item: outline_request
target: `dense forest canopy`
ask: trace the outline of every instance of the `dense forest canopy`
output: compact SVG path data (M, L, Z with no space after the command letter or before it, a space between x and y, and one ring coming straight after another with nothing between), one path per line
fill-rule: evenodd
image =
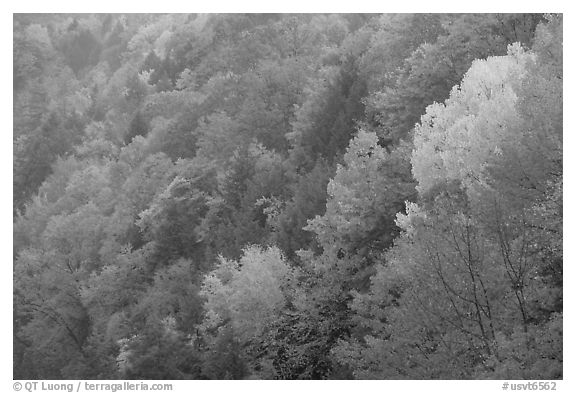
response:
M14 379L557 379L563 377L563 198L563 83L562 14L15 14L13 35Z

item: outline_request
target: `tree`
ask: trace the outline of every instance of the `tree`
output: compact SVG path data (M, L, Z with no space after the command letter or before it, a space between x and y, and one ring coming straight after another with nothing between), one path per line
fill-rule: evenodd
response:
M454 180L462 182L464 187L472 192L473 184L485 182L483 174L486 163L490 157L500 154L503 146L515 143L519 137L515 132L519 119L514 107L516 100L515 88L525 74L526 63L532 57L517 46L510 46L510 55L505 57L492 57L485 61L477 60L465 76L460 86L453 88L450 98L443 104L434 104L428 107L427 112L422 118L421 124L416 127L414 139L415 153L412 159L414 176L419 182L417 188L420 194L425 194L438 183Z
M342 66L336 70L327 70L323 78L324 82L318 84L313 91L310 91L309 96L297 113L293 132L287 135L293 146L291 153L292 161L306 171L311 170L318 159L323 158L330 163L335 162L338 156L345 150L354 129L354 121L361 118L364 109L361 99L366 95L366 86L364 81L359 77L357 67L353 59L350 57L345 59Z
M200 225L204 216L208 210L208 199L207 195L195 188L193 182L181 177L175 177L164 191L157 196L148 209L140 213L137 223L148 241L154 241L155 246L157 263L164 265L175 259L182 257L196 259L200 263L203 253L203 245L199 230ZM156 268L152 266L152 271Z
M77 138L77 125L63 120L57 113L51 113L48 119L37 129L27 135L23 135L14 142L14 207L15 211L20 210L51 172L51 166L59 156L63 156L70 151Z
M139 333L134 336L124 335L118 342L120 348L116 355L121 365L119 371L124 378L137 379L154 377L158 379L196 379L200 377L199 355L188 338L195 332L194 326L201 321L201 300L199 296L199 287L200 273L196 264L190 260L181 259L170 266L156 271L153 282L132 305L130 324Z
M371 251L381 251L388 247L397 233L393 223L396 213L402 210L404 201L414 196L414 185L411 179L406 144L390 153L378 144L378 137L373 133L360 130L355 138L351 140L344 156L344 165L338 167L335 175L328 185L328 197L325 214L310 220L306 229L316 234L322 247L337 246L342 253L355 254L367 257Z
M80 31L72 30L67 40L63 45L62 51L63 51L68 64L76 74L77 74L89 65L94 65L98 62L102 46L100 43L89 30L81 29Z
M57 254L41 250L29 249L21 253L15 264L15 280L14 284L16 307L18 311L26 316L18 330L17 335L25 344L23 357L33 373L42 378L67 378L83 375L82 365L87 365L84 345L88 332L89 320L78 296L78 280L83 272L72 268L61 260ZM79 368L79 372L74 371Z
M362 378L412 378L539 377L556 378L561 375L561 352L557 346L561 334L556 327L562 319L556 274L559 266L556 242L558 204L558 189L539 170L553 167L559 150L555 137L543 150L548 154L538 156L544 163L528 163L525 153L530 148L534 133L550 132L548 127L532 126L522 109L526 101L520 99L537 72L539 55L526 54L516 46L511 46L508 56L475 62L445 104L432 104L416 129L412 159L420 204L407 204L407 214L398 214L396 222L403 232L378 266L369 293L355 293L352 307L358 314L360 323L369 333L364 337L341 341L334 351L335 356L354 370L355 376ZM559 97L559 90L551 84L549 89L531 93L530 97ZM538 27L537 41L556 29L559 21L553 19L549 27ZM558 115L554 110L545 114L538 124L553 124ZM554 347L554 356L544 344L544 339ZM533 219L543 219L549 224L534 224ZM546 353L545 357L534 356L535 353ZM527 170L523 173L517 165L522 165ZM555 244L551 249L541 243Z
M305 230L308 220L325 213L327 196L327 185L334 172L324 161L318 161L313 169L305 175L296 177L292 186L291 199L283 203L277 200L269 200L265 212L267 216L267 225L272 232L272 239L286 254L289 259L297 258L296 251L303 249L318 249L315 234ZM289 170L288 174L295 173Z
M288 193L285 169L280 156L267 150L260 145L251 145L246 148L236 150L229 163L219 178L218 192L214 193L209 204L209 209L202 224L203 238L206 240L211 259L219 254L229 258L238 258L246 245L253 244L267 245L269 240L267 233L267 216L264 211L268 200L283 200Z
M392 142L405 138L425 111L427 106L434 102L441 102L447 98L453 86L458 84L475 59L483 59L489 56L500 56L505 54L509 44L519 42L523 45L531 45L535 28L541 19L540 15L512 14L494 14L489 16L471 14L460 16L446 24L446 34L437 31L432 36L438 34L437 38L429 42L425 41L406 58L401 71L396 77L396 85L373 94L368 104L376 114L380 137L389 138Z
M237 378L245 375L248 370L262 378L273 378L276 374L270 364L274 356L276 347L272 342L277 331L277 323L278 317L289 301L291 291L295 278L295 272L286 261L278 248L272 247L265 249L255 246L248 246L243 251L243 255L238 262L221 258L218 266L204 278L201 294L206 298L206 313L203 323L198 327L201 334L196 340L201 340L203 350L208 358L206 371L209 376L219 378L230 376ZM235 356L224 361L230 346L235 347ZM218 356L217 367L221 369L216 372L211 365L215 360L214 356ZM245 371L237 373L243 369L238 367L237 362L243 362ZM229 343L224 348L224 341Z
M405 199L414 194L414 185L411 180L405 147L389 153L379 145L377 136L373 133L360 130L349 146L344 156L344 165L338 166L334 178L328 183L327 190L328 196L325 213L310 220L304 229L315 234L321 254L316 256L312 251L297 251L303 269L302 282L295 293L294 311L284 316L281 331L282 354L275 361L282 378L346 378L351 376L335 362L331 352L339 339L346 339L356 333L354 318L350 306L352 290L365 290L375 260L391 243L397 232L393 225L393 219Z

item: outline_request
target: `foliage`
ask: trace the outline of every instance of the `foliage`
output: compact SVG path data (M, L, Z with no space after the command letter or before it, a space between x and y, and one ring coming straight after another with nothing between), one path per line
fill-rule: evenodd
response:
M563 377L563 69L562 16L526 14L16 14L13 26L13 225L13 341L14 379L494 379L557 379Z
M541 124L554 124L559 114L553 107L540 116L537 127L524 107L532 100L560 99L562 90L553 83L538 91L530 87L539 73L534 65L545 62L551 52L528 54L512 45L507 56L476 61L445 103L431 105L416 128L412 158L414 176L418 182L419 204L407 203L407 214L398 214L396 223L403 230L372 278L369 293L356 293L352 307L358 314L358 321L369 333L360 339L341 340L334 352L335 356L354 370L354 376L361 378L507 378L513 375L524 378L529 374L544 378L559 378L562 352L556 345L562 338L556 327L562 319L562 285L557 279L562 264L558 246L561 232L556 225L563 209L557 193L561 187L545 168L555 174L561 149L552 131ZM561 42L558 20L553 16L548 25L539 28L536 38L549 42L551 33ZM532 138L545 131L551 140L536 150ZM562 74L556 57L552 58L557 72L546 77L553 80ZM541 151L540 155L528 157L528 151ZM557 200L554 207L545 201Z

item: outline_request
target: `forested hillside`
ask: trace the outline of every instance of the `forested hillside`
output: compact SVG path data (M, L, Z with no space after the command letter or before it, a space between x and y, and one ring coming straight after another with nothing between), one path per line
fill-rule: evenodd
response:
M15 14L13 44L14 379L558 379L563 377L563 198L563 82L562 15L518 14L294 14L96 14Z

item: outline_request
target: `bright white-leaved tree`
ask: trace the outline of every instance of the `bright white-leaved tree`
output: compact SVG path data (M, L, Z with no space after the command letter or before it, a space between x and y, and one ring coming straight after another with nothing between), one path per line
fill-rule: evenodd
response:
M562 374L562 288L561 219L562 215L561 122L562 77L561 58L561 19L551 17L548 24L539 28L534 52L527 52L518 45L510 45L508 55L475 61L459 86L454 87L446 103L430 105L415 130L412 164L419 195L418 204L407 203L406 214L399 213L396 222L402 233L377 269L368 294L356 294L352 307L358 314L358 321L372 333L363 338L341 341L333 353L360 378L505 378L513 376L528 378L559 378Z
M256 246L249 246L244 249L243 254L239 261L228 260L222 257L217 267L205 277L200 293L206 300L205 309L205 318L198 328L199 335L193 340L205 350L206 357L204 373L215 378L242 377L248 370L262 378L274 378L274 373L269 358L267 340L273 340L277 329L276 322L289 301L291 288L295 278L295 271L287 262L278 247L263 248Z

